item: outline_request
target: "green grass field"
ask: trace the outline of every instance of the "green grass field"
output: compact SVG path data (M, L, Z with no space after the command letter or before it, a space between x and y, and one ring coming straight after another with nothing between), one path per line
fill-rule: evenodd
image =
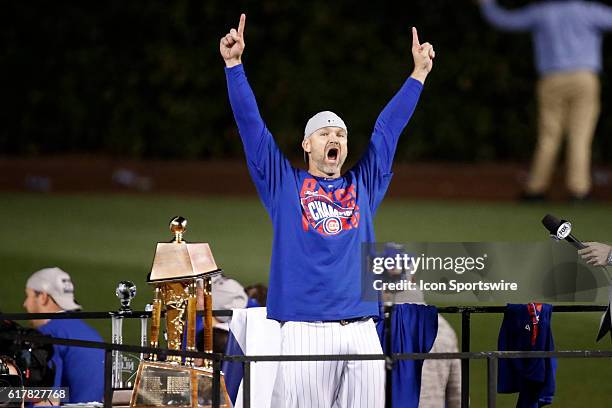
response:
M75 282L77 297L87 311L115 310L119 304L113 293L117 282L126 279L134 281L139 289L133 307L140 309L151 299L151 291L144 282L151 265L156 241L170 240L167 224L172 215L183 215L190 221L186 240L209 242L217 262L226 274L246 284L266 282L271 246L271 224L261 204L253 198L94 195L0 194L0 210L4 229L0 243L0 264L2 280L0 287L0 309L4 312L22 312L23 287L29 274L45 266L59 266L71 274ZM403 201L388 200L381 206L376 223L378 241L523 241L546 240L547 236L539 221L547 212L572 220L577 236L585 240L611 241L612 232L612 211L609 205L597 204L579 206L559 205L518 205L510 203L490 203ZM556 407L601 407L610 405L612 364L608 359L570 359L559 361ZM557 350L610 349L610 342L593 343L600 315L590 314L555 314L554 331ZM501 315L478 315L472 317L472 350L496 350ZM471 400L474 407L485 407L485 362L471 362ZM107 340L110 336L110 322L91 322ZM514 407L515 396L498 396L499 407ZM126 327L126 340L135 342L136 321ZM458 316L447 316L459 333Z

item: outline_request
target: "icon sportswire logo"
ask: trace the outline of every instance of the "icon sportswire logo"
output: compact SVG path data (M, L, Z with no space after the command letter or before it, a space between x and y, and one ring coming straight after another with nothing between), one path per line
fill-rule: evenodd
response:
M300 198L303 216L303 227L306 232L310 226L321 234L330 236L335 235L347 230L358 227L359 221L359 209L356 203L356 188L352 185L345 189L339 189L333 192L326 192L320 187L315 179L305 179L300 194Z

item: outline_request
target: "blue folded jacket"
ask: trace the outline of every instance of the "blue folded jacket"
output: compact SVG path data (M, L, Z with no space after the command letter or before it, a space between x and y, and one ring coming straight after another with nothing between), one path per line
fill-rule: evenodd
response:
M522 359L499 359L498 370L498 393L520 393L516 406L522 408L536 408L551 404L555 390L555 379L557 363L556 358L526 358ZM505 312L498 339L498 347L500 351L554 351L554 342L551 327L552 305L531 303L529 304L508 304Z
M393 307L391 318L391 353L426 353L430 351L436 338L438 327L438 316L437 307L418 304L398 304ZM421 375L424 360L400 360L395 363L392 372L392 406L398 408L418 408L421 384ZM386 353L386 344L383 327L383 319L377 323L377 328L383 349Z

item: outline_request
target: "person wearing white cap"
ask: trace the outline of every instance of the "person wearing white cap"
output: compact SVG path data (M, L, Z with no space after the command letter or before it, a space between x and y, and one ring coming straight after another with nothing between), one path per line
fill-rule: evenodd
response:
M412 57L415 69L380 114L374 127L369 147L363 157L353 168L342 174L341 170L348 153L348 127L338 115L327 110L318 113L309 119L305 127L302 144L308 167L307 171L293 167L280 150L260 115L253 92L248 82L241 59L245 46L245 31L246 16L242 14L237 29L231 29L220 41L220 54L224 60L229 99L244 147L248 169L261 199L272 221L274 235L267 303L267 317L281 322L281 353L285 355L298 354L383 354L373 319L379 315L378 299L373 287L362 281L373 276L360 275L362 244L375 242L373 220L391 179L391 167L399 137L411 117L420 96L425 80L432 68L435 55L432 44L419 42L416 29L412 27ZM384 407L384 361L353 361L280 362L274 392L274 407Z
M52 361L55 366L55 376L54 387L68 387L69 399L70 403L102 401L104 388L104 351L99 349L54 345L54 353ZM57 267L40 269L31 275L27 281L25 291L26 296L23 306L29 313L57 313L81 310L81 305L76 302L74 294L74 286L69 274ZM32 325L42 333L57 338L96 341L103 341L99 334L91 327L79 319L46 319L42 320L32 320Z
M211 278L212 300L212 306L213 310L228 310L246 308L248 301L248 297L243 286L236 280L221 274ZM213 352L218 353L224 352L229 330L229 323L232 317L213 317ZM197 319L196 324L196 333L197 331L196 343L199 347L204 345L204 328L202 319ZM200 294L197 295L201 298Z

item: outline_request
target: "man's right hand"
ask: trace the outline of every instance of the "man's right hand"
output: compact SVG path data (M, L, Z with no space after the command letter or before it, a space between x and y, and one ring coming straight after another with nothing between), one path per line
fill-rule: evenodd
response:
M602 243L596 242L587 242L583 244L587 247L586 248L578 250L578 253L586 263L595 266L605 266L610 264L609 261L610 257L612 257L612 247L608 245Z
M246 14L241 14L239 24L237 30L233 28L226 35L220 39L220 52L228 68L241 64L241 56L244 51L245 46L244 37L244 31L246 18Z

